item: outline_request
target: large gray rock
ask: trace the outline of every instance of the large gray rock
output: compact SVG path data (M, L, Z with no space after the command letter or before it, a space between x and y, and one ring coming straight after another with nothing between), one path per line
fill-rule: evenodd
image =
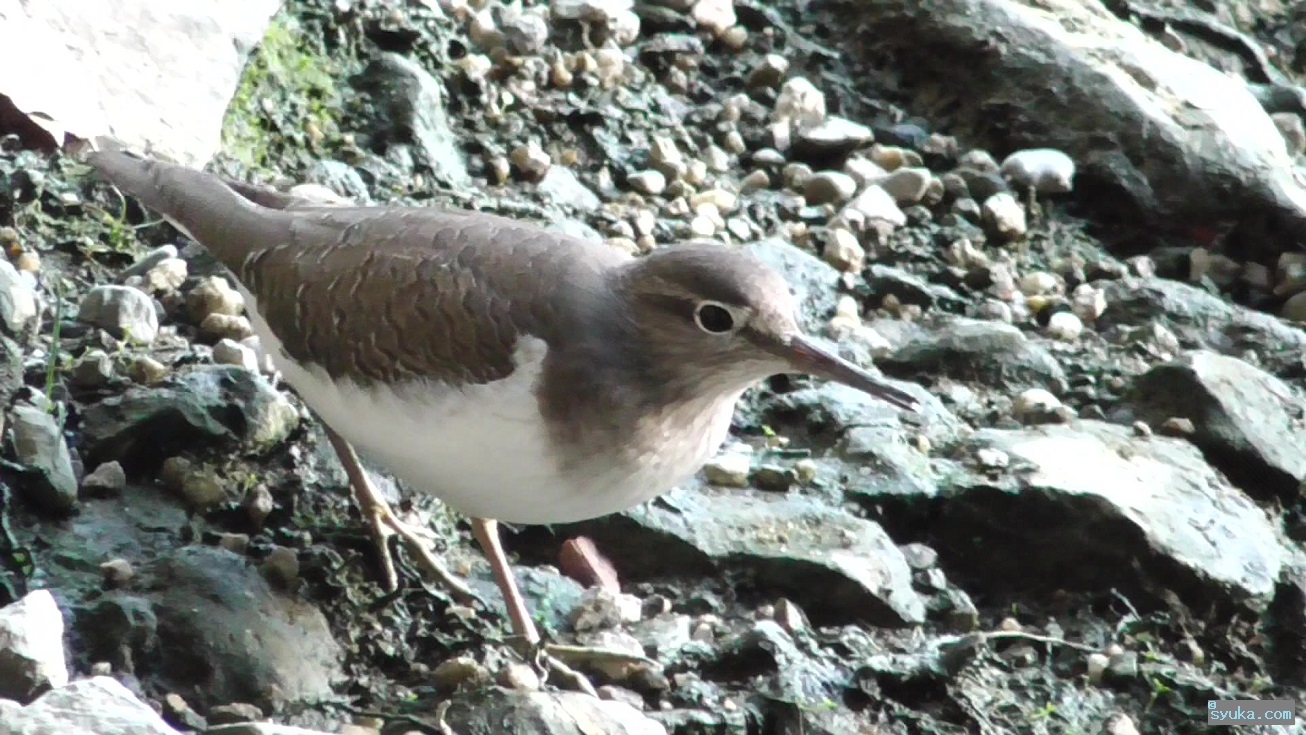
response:
M150 707L138 699L120 683L109 677L101 676L75 682L47 693L26 707L19 706L16 702L0 699L0 731L8 735L180 735Z
M63 642L64 625L62 616L52 596L47 590L41 589L30 593L20 600L0 609L0 698L28 702L37 695L49 689L64 686L68 681Z
M1300 482L1306 478L1306 401L1285 382L1241 360L1207 351L1193 351L1167 364L1156 366L1136 380L1128 400L1136 416L1155 427L1172 417L1190 418L1196 431L1191 438L1207 457L1249 495L1266 501L1276 496L1290 500L1298 495Z
M454 697L443 718L452 731L469 735L589 735L594 732L609 735L666 735L667 729L626 703L601 699L575 692L524 692L497 688Z
M342 679L342 654L320 609L272 588L253 563L221 548L187 546L141 568L130 592L109 592L77 615L78 632L94 657L132 663L137 676L154 676L199 708L231 702L253 702L266 711L278 711L289 703L316 702L332 696L332 684Z
M882 369L892 374L908 374L923 373L1010 391L1032 387L1044 388L1056 394L1066 390L1066 375L1058 361L1045 348L1028 340L1020 330L1007 324L950 316L916 339L903 345L878 361Z
M1198 450L1186 441L1157 436L1136 438L1128 428L1091 420L1015 431L982 429L966 442L958 454L970 469L952 478L940 511L931 520L931 535L947 566L984 578L989 589L1102 589L1117 587L1144 594L1171 589L1191 604L1205 606L1218 602L1261 609L1268 604L1289 555L1274 524L1262 510L1207 465ZM1006 470L994 458L1006 458Z
M77 317L79 321L104 329L118 338L145 344L152 343L158 333L159 323L153 300L149 295L134 287L118 285L101 285L93 288L82 298Z

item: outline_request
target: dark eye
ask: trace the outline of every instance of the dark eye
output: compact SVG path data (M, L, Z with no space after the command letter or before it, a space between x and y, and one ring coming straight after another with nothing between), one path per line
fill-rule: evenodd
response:
M706 332L714 334L723 334L735 329L735 317L725 306L714 302L703 302L695 309L695 320L698 326Z

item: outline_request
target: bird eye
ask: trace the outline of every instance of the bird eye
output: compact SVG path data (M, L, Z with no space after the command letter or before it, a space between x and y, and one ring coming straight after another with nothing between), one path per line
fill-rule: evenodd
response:
M722 334L727 333L734 329L736 325L735 317L728 308L717 302L706 301L699 304L696 309L694 315L696 324L704 331L713 334Z

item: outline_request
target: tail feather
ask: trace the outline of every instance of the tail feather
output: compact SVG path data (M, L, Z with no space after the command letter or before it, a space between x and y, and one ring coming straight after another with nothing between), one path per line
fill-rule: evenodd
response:
M169 162L135 157L122 151L104 150L90 153L87 160L107 181L138 200L147 208L154 211L203 246L224 265L236 271L255 243L285 241L275 230L287 228L288 222L279 211L262 207L236 192L215 175Z

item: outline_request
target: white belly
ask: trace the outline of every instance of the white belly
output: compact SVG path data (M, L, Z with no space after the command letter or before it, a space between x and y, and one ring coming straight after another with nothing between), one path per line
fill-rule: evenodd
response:
M435 495L456 510L470 516L527 524L574 522L623 510L660 494L686 479L717 451L726 436L736 395L715 401L688 426L662 426L667 435L695 440L675 445L680 449L641 457L602 456L564 473L555 459L533 390L547 349L544 342L530 338L519 343L516 368L509 378L489 384L456 388L434 383L409 384L396 389L332 382L320 368L301 366L287 359L278 340L258 313L255 299L242 287L250 320L263 348L286 381L321 419L351 443L359 453L400 480L412 491Z

